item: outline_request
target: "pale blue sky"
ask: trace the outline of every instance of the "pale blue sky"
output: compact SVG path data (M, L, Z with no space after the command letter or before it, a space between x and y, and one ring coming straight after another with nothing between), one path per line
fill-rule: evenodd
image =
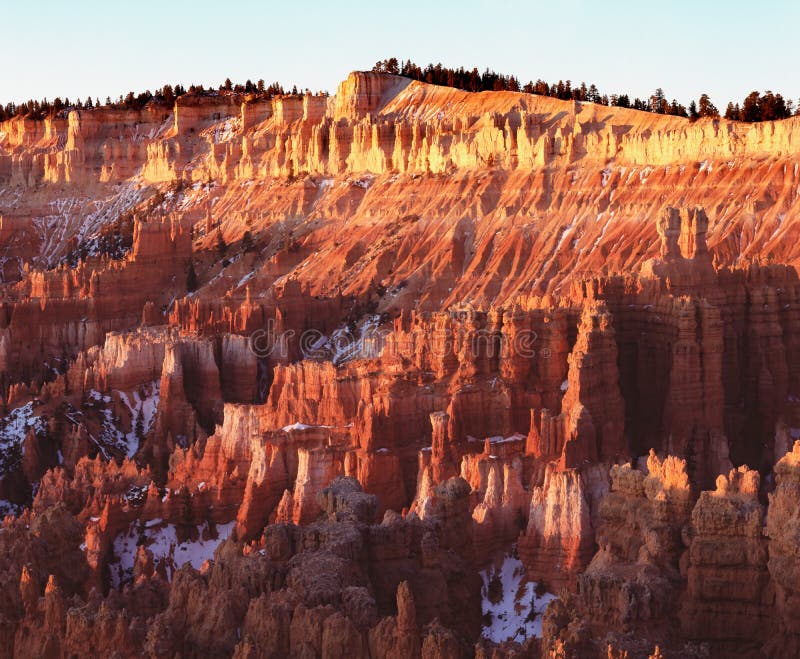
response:
M454 66L489 68L518 76L522 82L535 78L595 82L603 92L621 91L645 98L658 86L685 104L705 90L722 109L729 99L739 100L753 89L771 89L795 100L800 94L797 52L800 4L797 0L771 2L691 0L652 2L648 0L547 0L467 0L456 3L409 0L401 2L260 2L253 0L170 0L108 1L0 0L0 103L45 97L117 96L130 90L141 91L170 83L218 85L229 75L235 82L261 79L332 91L350 70L370 68L376 60L391 56L410 58L422 65L432 61Z

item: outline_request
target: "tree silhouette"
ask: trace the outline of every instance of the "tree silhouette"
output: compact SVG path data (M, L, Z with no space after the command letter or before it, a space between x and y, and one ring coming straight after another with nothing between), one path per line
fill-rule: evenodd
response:
M373 71L398 75L432 84L457 88L472 92L489 91L517 91L568 100L574 100L692 118L716 117L720 114L706 93L701 96L699 102L689 106L689 112L677 101L668 102L663 89L659 87L652 96L643 100L626 94L602 94L595 84L574 84L569 80L550 84L540 79L522 84L517 77L496 72L486 67L482 74L477 67L471 69L446 67L439 63L422 67L409 60L402 60L392 57L376 62ZM726 105L725 119L751 122L782 119L792 116L795 107L790 99L768 90L763 95L754 90L741 104L732 101ZM0 105L0 122L19 116L38 119L81 108L80 100L73 104L66 98L57 98L51 103L45 99ZM105 106L120 109L141 109L151 102L173 107L175 99L188 92L184 86L177 84L164 86L153 94L148 90L138 94L131 91L114 102L106 96ZM236 94L255 93L266 98L285 94L284 87L276 82L267 86L263 78L254 83L249 79L243 84L235 84L227 77L219 89ZM210 93L201 85L193 84L188 87L189 93L204 95ZM101 107L99 97L93 102L90 96L83 107L89 109ZM291 94L299 95L298 88L294 86Z
M710 97L704 92L700 97L697 108L697 110L699 117L719 117L719 112L715 105L711 101Z
M134 426L135 430L135 435L141 443L144 439L144 427L143 410L139 408L136 412L136 418Z
M241 245L242 251L246 253L253 251L255 247L253 241L251 233L249 230L246 230L243 235Z
M741 121L752 122L758 121L761 115L760 106L759 108L760 95L758 91L753 91L745 98L741 108L740 117Z
M725 114L725 118L729 120L733 120L737 121L740 120L740 113L741 115L739 104L734 104L733 102L729 102L727 106Z
M192 292L197 291L198 283L198 279L196 271L193 262L190 262L189 269L187 276L186 285L187 291Z
M216 248L220 255L224 255L227 251L228 246L224 239L222 232L218 229L217 236Z

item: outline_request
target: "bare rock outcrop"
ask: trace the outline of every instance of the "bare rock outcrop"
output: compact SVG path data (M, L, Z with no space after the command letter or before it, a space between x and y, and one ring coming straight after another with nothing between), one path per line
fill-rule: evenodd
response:
M680 613L683 631L691 638L705 638L735 643L740 647L746 643L756 644L768 639L774 595L769 582L767 542L763 532L765 510L758 500L760 479L757 472L743 467L718 477L716 490L703 492L692 512L693 535L689 549L687 572L687 595Z

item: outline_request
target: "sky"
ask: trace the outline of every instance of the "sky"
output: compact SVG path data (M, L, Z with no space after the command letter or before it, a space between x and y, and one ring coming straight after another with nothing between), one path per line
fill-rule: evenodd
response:
M374 2L347 1L272 2L251 0L107 0L36 1L0 0L0 103L38 98L117 97L130 91L154 90L166 83L220 85L228 76L235 82L257 80L332 92L351 70L369 69L376 61L393 56L423 64L488 68L526 80L594 82L603 93L617 92L647 98L656 87L685 104L705 91L722 110L729 100L739 101L751 91L770 89L792 99L800 98L800 76L796 46L800 12L799 1L685 0L660 1L598 0L493 0Z

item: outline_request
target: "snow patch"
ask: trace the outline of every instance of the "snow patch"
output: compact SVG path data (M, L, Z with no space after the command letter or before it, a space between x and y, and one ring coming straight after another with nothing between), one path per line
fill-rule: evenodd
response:
M506 437L500 435L487 437L490 444L501 444L522 441L526 440L526 436L519 433L514 433ZM467 434L467 442L480 442L484 444L485 440ZM431 450L431 447L427 447L422 450Z
M130 431L120 427L120 420L113 414L113 410L106 406L111 403L112 399L110 395L91 390L89 396L102 421L102 426L99 439L104 445L113 447L117 450L122 451L129 458L133 457L139 448L140 441L150 430L154 423L160 398L159 393L160 381L154 381L133 391L130 395L121 391L116 392L129 410L131 415L131 426Z
M365 346L365 339L374 338L380 323L380 314L365 316L360 323L353 328L345 325L333 331L329 337L321 334L317 339L302 347L304 358L311 359L330 358L334 365L339 366L352 359L376 357L381 347Z
M12 409L5 417L0 418L0 478L6 472L8 468L17 463L24 453L24 440L31 429L39 436L45 435L47 428L43 418L34 414L33 401L23 406Z
M240 128L241 120L239 119L229 118L223 123L217 124L214 129L213 142L217 144L231 140L236 135Z
M304 430L315 427L314 426L305 424L298 422L285 426L281 429L285 432L296 430Z
M23 511L24 507L4 499L0 499L0 521L7 516L11 516L18 517Z
M210 528L207 522L197 528L197 540L179 541L175 525L163 523L162 519L154 519L143 525L133 522L127 531L120 534L114 539L113 550L117 561L109 566L112 585L115 589L132 580L135 561L138 546L143 544L153 553L156 566L163 563L166 567L167 577L171 580L173 572L188 562L198 571L204 562L213 558L214 551L231 533L235 525L235 521L216 525L217 538L209 538Z
M573 218L571 224L565 227L562 232L560 238L554 251L554 253L557 253L565 242L567 238L571 235L576 226L577 218Z
M103 199L86 199L74 197L59 197L50 202L48 213L33 218L32 223L41 241L40 255L46 265L52 268L58 261L59 257L66 247L74 239L79 246L95 236L103 227L113 222L143 201L148 191L138 176L115 187L114 191Z
M499 566L493 565L480 573L483 585L481 590L484 624L482 636L498 643L509 641L522 641L530 637L540 637L542 632L542 615L549 602L557 598L549 592L537 598L535 582L525 581L525 568L520 560L509 554L503 560Z
M245 284L251 279L255 276L256 272L255 270L252 271L246 274L241 278L236 286L238 288L242 287Z

